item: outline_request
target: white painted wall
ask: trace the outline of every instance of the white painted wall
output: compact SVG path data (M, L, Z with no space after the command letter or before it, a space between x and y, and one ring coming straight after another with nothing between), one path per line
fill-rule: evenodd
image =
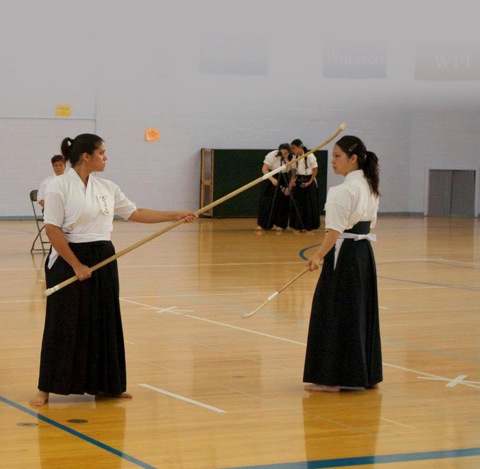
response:
M143 206L165 209L199 208L200 148L275 148L280 143L300 137L308 147L314 147L335 131L341 122L347 122L347 133L360 136L381 161L382 212L424 213L425 175L428 168L480 169L480 37L474 0L439 2L435 0L392 2L381 0L284 0L139 0L125 4L108 0L75 2L67 0L4 0L0 17L0 217L31 216L28 192L50 173L49 162L64 137L92 131L105 138L109 160L104 176L117 182L132 200ZM144 129L152 127L161 129L160 142L145 142ZM72 104L72 118L55 117L56 104ZM367 56L367 64L356 63L340 66L336 59L360 60ZM329 186L341 181L329 173Z

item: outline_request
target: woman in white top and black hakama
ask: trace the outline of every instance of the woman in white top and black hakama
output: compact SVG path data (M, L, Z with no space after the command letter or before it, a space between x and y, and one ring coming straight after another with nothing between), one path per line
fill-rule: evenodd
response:
M296 163L295 168L290 185L292 188L291 194L290 215L289 226L296 231L302 232L315 230L320 227L320 216L318 200L318 188L316 178L318 171L318 164L314 154L311 154ZM298 158L308 151L299 138L290 143L295 158Z
M325 239L315 255L308 260L311 270L318 269L323 258L323 266L313 299L308 337L303 382L310 383L304 387L308 391L338 392L342 387L365 388L377 388L382 379L382 362L375 260L370 240L376 240L369 232L376 224L379 196L378 188L379 180L378 158L373 152L367 151L362 141L355 136L343 136L334 146L332 163L335 173L345 176L343 184L330 189L327 194L325 223L326 231Z
M256 231L269 230L273 228L277 230L284 230L288 227L290 196L290 189L289 185L291 168L286 168L282 172L278 173L263 181L260 185L260 193L258 207L257 226ZM262 168L262 173L266 174L289 162L292 158L291 149L289 143L284 143L279 146L278 150L271 151L265 157Z
M157 223L185 218L188 223L196 219L196 214L189 211L161 211L139 208L125 196L117 185L110 181L96 177L91 173L103 171L107 160L104 141L94 134L82 134L73 139L67 138L61 143L62 154L72 167L66 174L56 177L47 187L44 218L47 234L52 246L45 265L46 287L50 288L75 275L79 280L48 296L40 365L38 392L30 402L33 406L40 406L47 402L50 393L63 394L89 394L99 396L130 398L130 394L126 393L126 366L119 298L119 280L116 260L93 272L89 268L115 254L111 239L114 213L127 220L145 223Z

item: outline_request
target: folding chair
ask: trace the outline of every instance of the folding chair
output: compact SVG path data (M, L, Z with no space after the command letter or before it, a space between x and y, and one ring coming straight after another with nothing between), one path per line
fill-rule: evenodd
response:
M43 223L43 216L37 212L35 205L37 201L37 196L38 190L32 190L30 193L30 199L32 207L37 228L37 234L32 244L31 251L31 255L37 252L41 252L45 255L47 249L44 247L50 245L50 242L42 237L42 232L46 226ZM39 244L39 247L36 247L36 244ZM44 232L43 236L45 236Z

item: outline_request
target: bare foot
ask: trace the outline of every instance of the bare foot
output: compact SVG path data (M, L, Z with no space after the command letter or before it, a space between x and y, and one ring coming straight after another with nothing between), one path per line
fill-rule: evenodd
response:
M101 398L105 398L103 397L110 398L119 398L132 399L133 397L132 395L126 392L119 394L111 394L100 392L96 394L96 397Z
M41 406L48 402L49 393L48 392L44 392L39 390L35 397L30 400L30 405L35 406Z
M316 392L325 392L336 393L340 392L340 386L329 386L318 384L309 384L304 387L305 391Z
M263 228L262 227L258 225L255 229L255 231L263 231Z
M367 387L367 389L379 389L379 384L377 383L375 384L373 384Z

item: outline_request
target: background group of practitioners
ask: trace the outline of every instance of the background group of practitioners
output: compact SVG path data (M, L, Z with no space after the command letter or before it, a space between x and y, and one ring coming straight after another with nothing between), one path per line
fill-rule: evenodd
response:
M320 213L318 201L318 186L316 178L318 171L318 165L315 155L312 153L299 161L267 179L261 183L256 231L269 230L283 231L289 227L298 232L314 231L320 227ZM262 168L262 173L266 174L309 152L300 139L294 139L291 144L285 143L280 144L277 150L271 151L265 157Z
M55 173L39 191L38 201L44 206L45 231L52 245L45 262L46 287L50 289L73 276L78 280L47 296L45 322L41 350L38 389L29 404L40 407L47 402L51 393L66 395L87 393L98 397L132 398L127 391L126 364L120 305L119 280L117 262L113 261L92 272L91 267L115 254L111 238L114 215L118 215L128 221L150 223L183 220L188 223L195 221L197 215L191 211L161 211L137 207L114 182L95 176L104 171L107 159L104 140L95 134L82 134L73 139L65 138L61 144L62 156L51 158ZM377 388L382 379L382 371L376 269L369 233L376 223L379 195L379 169L376 154L368 150L358 137L344 136L335 143L332 154L332 166L336 174L345 176L345 182L329 189L325 206L325 236L320 246L306 263L311 271L322 268L312 303L303 379L307 391L339 392L342 387ZM305 190L314 186L316 160L306 158L304 167L297 166L291 173L286 191ZM302 155L306 150L299 140L267 155L265 166L272 167L292 155ZM319 215L309 224L302 218L301 229L318 229ZM264 180L265 187L277 188L284 181L281 173L275 182ZM65 171L67 161L72 168ZM303 199L299 194L296 203Z

